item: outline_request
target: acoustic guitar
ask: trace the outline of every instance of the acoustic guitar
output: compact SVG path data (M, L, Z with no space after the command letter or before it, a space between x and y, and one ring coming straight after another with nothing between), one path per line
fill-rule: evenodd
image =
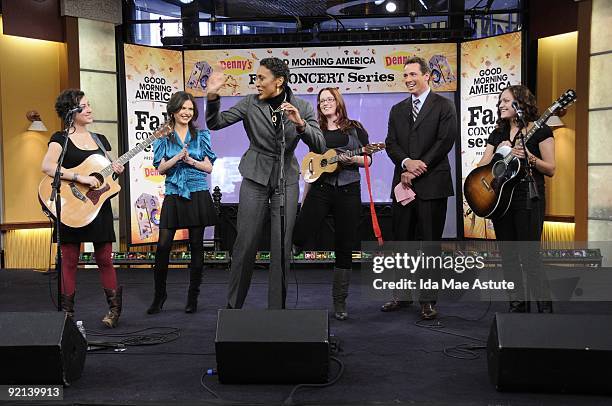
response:
M113 177L114 172L110 161L104 156L97 154L93 154L77 166L70 170L82 174L88 174L97 178L100 184L99 188L93 188L79 183L66 180L61 180L61 208L61 221L64 225L75 228L83 227L91 223L98 214L104 202L118 194L121 188L117 181ZM122 166L150 145L157 139L167 135L173 130L169 123L164 123L146 139L124 154L115 161ZM40 183L38 190L38 196L44 212L55 219L55 201L51 201L53 177L45 176Z
M339 154L334 149L330 149L323 154L317 154L313 152L309 152L304 158L301 165L301 172L305 182L310 183L314 182L324 173L331 173L337 170L340 157L351 157L364 154L369 155L381 151L385 149L385 143L373 143L362 147Z
M526 176L527 172L524 162L512 155L512 148L508 146L500 146L496 151L490 163L472 170L466 178L464 185L464 196L469 206L475 214L481 217L492 219L496 219L504 215L509 207L515 187L522 178ZM566 107L573 103L577 97L574 91L570 89L557 99L534 123L525 136L525 142L557 111Z

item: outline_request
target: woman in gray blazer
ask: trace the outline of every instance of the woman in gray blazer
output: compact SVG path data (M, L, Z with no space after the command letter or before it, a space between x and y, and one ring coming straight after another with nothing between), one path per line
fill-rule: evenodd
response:
M258 94L247 95L233 107L226 111L220 112L220 98L218 93L225 83L225 76L218 70L212 74L207 83L207 104L206 119L209 130L217 130L242 121L250 144L239 165L239 170L243 178L240 190L237 224L237 237L233 247L227 308L241 308L247 295L251 280L257 247L262 237L261 232L268 217L271 222L271 234L270 238L271 254L268 293L268 308L281 309L285 307L287 284L285 272L289 267L292 235L297 211L299 167L294 152L300 138L313 150L322 154L325 150L325 141L315 116L313 107L305 101L294 96L288 86L289 70L286 64L279 58L264 58L260 62L255 82ZM280 172L281 145L284 138L285 148L283 169L286 187L285 252L285 267L282 267L281 252L281 199Z

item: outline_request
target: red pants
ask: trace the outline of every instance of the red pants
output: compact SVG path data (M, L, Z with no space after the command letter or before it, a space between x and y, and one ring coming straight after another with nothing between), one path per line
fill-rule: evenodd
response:
M80 250L80 244L76 243L65 243L61 245L62 261L62 294L70 295L75 292L77 268ZM112 251L112 243L94 243L95 253L95 259L97 264L102 285L105 289L117 289L117 284L116 272L113 266L111 255Z

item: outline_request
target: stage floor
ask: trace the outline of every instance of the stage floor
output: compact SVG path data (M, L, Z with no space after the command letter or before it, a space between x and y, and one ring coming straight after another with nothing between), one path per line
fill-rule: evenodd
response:
M494 312L506 310L507 304L498 302L439 302L440 328L423 328L414 324L419 320L417 305L392 313L383 313L378 309L383 302L367 298L360 289L359 270L354 272L348 303L349 320L340 322L330 317L330 332L342 342L338 356L345 365L344 374L334 386L318 389L301 389L293 396L294 402L322 405L359 404L434 404L473 405L610 404L610 398L596 396L535 393L498 393L488 380L486 354L484 349L473 350L474 359L460 359L471 355L454 352L451 348L463 344L485 346ZM220 269L206 270L201 290L198 314L183 313L189 274L185 269L172 269L169 274L168 299L162 312L156 315L145 314L153 293L152 271L143 269L119 270L118 279L124 287L123 312L119 327L112 331L104 328L100 321L107 309L103 292L95 269L84 269L78 273L75 320L83 320L89 340L105 340L95 332L127 333L150 327L173 327L181 330L179 340L160 345L129 347L123 352L88 352L82 377L64 392L65 404L92 402L99 404L204 404L215 399L199 384L203 371L215 367L214 343L217 309L224 308L228 271ZM54 310L51 294L55 295L57 282L46 275L30 270L0 270L0 311L50 311ZM331 309L331 269L299 269L291 272L287 306L293 309L296 301L295 275L299 283L298 309ZM206 377L205 382L225 400L280 405L291 391L293 385L220 385L215 377ZM265 308L267 300L267 275L265 270L256 270L245 308ZM611 303L559 303L555 310L561 313L612 314ZM337 370L334 364L331 377Z

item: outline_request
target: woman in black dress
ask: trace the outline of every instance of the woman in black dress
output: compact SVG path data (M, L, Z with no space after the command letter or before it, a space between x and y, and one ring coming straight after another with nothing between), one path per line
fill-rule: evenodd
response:
M112 261L112 244L115 240L112 209L108 199L102 206L98 214L90 224L79 228L73 228L60 224L60 231L62 262L61 307L71 318L74 313L74 308L76 285L76 275L81 242L93 242L95 250L95 259L98 266L100 278L109 307L109 311L101 321L108 327L116 327L122 310L122 287L118 286L116 274ZM82 91L77 89L70 89L62 92L56 100L55 108L59 117L64 119L69 110L79 107L83 110L74 114L74 126L69 129L67 148L63 163L61 180L64 185L72 182L79 183L94 188L100 186L99 180L87 173L78 173L73 169L90 156L96 154L108 157L107 152L112 149L108 141L103 135L89 132L85 126L93 122L93 114L88 99ZM42 171L49 176L53 176L64 144L65 136L63 132L55 132L48 143L48 150L42 162ZM112 166L115 173L122 174L124 167L114 162Z
M542 236L545 208L545 187L544 176L552 177L555 172L555 145L552 131L548 126L544 125L532 134L526 143L526 152L523 148L519 134L519 118L512 103L517 102L520 110L524 111L524 118L527 123L527 131L531 129L538 116L535 98L528 88L522 85L512 85L502 91L499 98L497 127L489 136L485 152L478 166L488 165L499 147L512 147L512 154L521 160L523 165L529 163L532 169L532 174L538 193L537 199L529 195L529 177L524 177L515 188L508 211L500 218L493 221L497 240L502 242L500 246L505 280L514 282L514 289L509 291L510 301L510 312L528 312L529 292L535 297L539 313L552 313L552 305L549 286L542 264L539 252L539 242ZM527 293L523 281L523 272L527 278Z
M334 317L338 320L346 320L348 316L346 305L352 267L352 251L358 240L358 228L361 211L361 192L359 167L363 167L366 159L371 163L368 156L340 157L339 170L333 173L325 173L311 185L307 184L306 194L294 229L293 242L299 251L305 244L309 237L316 232L325 216L331 213L334 219L335 237L335 265L332 290L332 296L334 308ZM359 122L348 118L345 102L337 88L323 88L318 95L318 120L328 149L333 148L339 153L359 148L368 144L368 134Z

